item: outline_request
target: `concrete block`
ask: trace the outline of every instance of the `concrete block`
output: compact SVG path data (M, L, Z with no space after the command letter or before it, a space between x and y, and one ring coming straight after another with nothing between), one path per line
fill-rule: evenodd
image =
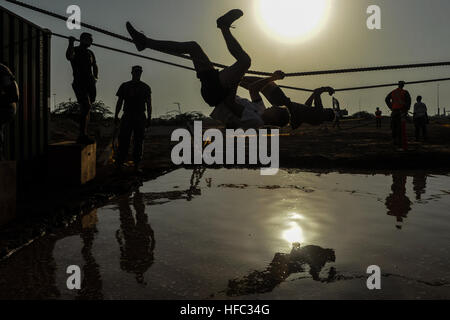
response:
M82 185L94 179L96 175L96 144L86 145L77 144L71 141L68 141L49 145L49 150L48 155L49 159L48 164L49 175L52 181L58 183L65 185Z

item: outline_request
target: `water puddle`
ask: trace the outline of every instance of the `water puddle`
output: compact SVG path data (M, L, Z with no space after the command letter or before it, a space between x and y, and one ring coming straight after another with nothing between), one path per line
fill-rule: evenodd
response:
M124 196L107 206L88 213L71 227L37 241L0 265L0 298L127 299L333 299L450 298L450 177L429 175L424 172L371 175L341 174L321 174L281 170L277 176L263 177L258 170L197 169L191 170L181 169L144 184L137 192ZM75 264L82 269L82 290L67 290L66 268ZM368 291L366 268L371 265L379 265L382 273L382 290Z

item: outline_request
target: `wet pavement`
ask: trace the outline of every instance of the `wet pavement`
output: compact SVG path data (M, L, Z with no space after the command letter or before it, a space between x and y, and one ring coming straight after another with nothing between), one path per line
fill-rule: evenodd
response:
M115 200L107 206L85 214L70 227L40 239L0 264L0 299L331 299L450 299L450 176L429 175L424 172L368 175L331 173L323 174L282 169L275 177L263 177L258 170L230 169L179 169L143 185L138 191ZM83 275L81 290L68 290L66 283L68 276L65 269L72 265L80 266ZM381 290L369 291L366 286L367 266L376 265L381 268Z

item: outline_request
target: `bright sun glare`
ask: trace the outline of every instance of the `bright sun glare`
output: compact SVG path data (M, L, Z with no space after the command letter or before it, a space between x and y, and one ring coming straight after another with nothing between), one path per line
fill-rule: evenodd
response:
M258 0L258 15L267 32L277 39L284 42L295 42L302 41L312 36L319 31L321 27L327 19L330 5L330 0Z

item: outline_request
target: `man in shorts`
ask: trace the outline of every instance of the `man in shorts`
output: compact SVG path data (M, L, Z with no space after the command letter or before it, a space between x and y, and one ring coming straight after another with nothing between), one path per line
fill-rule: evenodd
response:
M204 101L212 107L219 108L222 112L226 107L233 116L235 120L226 119L226 122L235 122L232 126L255 127L259 125L268 125L283 126L288 112L283 108L271 108L261 113L262 107L251 104L236 95L237 89L251 65L251 59L232 34L230 30L232 23L243 16L243 12L238 9L234 9L217 19L217 26L221 31L229 51L236 60L234 64L220 71L216 70L206 54L196 41L180 42L156 40L148 37L134 29L131 24L127 22L127 29L138 51L142 51L147 48L170 54L188 54L193 61L195 69L202 85L201 92ZM257 78L253 81L249 78L251 82L262 81L258 85L263 95L265 86L280 88L273 83L278 80L279 74L265 79ZM281 104L271 104L275 107L282 106L289 102L289 107L295 111L295 117L300 108L291 104L284 95ZM265 114L262 122L252 117L248 118L253 108L253 113ZM320 102L320 96L315 95L315 99ZM222 118L226 116L217 116L218 110L215 117ZM335 118L333 113L331 121Z
M336 92L332 87L323 87L315 89L305 104L301 104L291 101L274 81L269 78L264 79L262 78L250 76L245 76L241 82L241 86L249 90L252 96L252 88L254 92L259 91L265 96L272 106L272 108L266 110L264 119L266 125L278 122L280 127L284 126L282 121L278 121L279 118L269 111L278 108L282 106L286 107L289 112L290 117L289 121L291 126L294 130L301 126L303 123L307 123L311 125L319 125L327 121L335 121L335 113L333 109L324 108L322 102L321 95L326 92L331 96ZM280 71L277 71L274 75L279 79L283 79L285 75ZM278 76L275 75L281 72ZM265 84L264 80L268 81Z
M66 54L66 58L70 61L73 71L74 80L72 86L76 96L77 100L80 105L80 133L76 143L78 143L87 145L96 142L88 137L88 126L90 111L96 99L96 83L98 79L98 67L94 53L88 49L93 44L93 39L91 33L82 33L80 37L80 46L74 47L75 38L71 37L69 40L69 45Z
M185 42L163 41L146 37L143 33L136 31L128 21L127 28L139 52L147 48L161 52L171 54L188 54L192 59L198 77L201 82L201 93L205 102L212 107L216 107L223 104L240 120L243 116L245 108L236 97L237 88L243 77L250 67L251 63L251 59L231 33L230 29L233 22L234 22L243 16L243 11L235 9L225 14L217 20L217 26L221 31L229 51L236 60L234 64L220 71L215 69L213 64L198 43L193 41Z
M240 117L234 114L228 106L226 102L220 103L211 114L212 118L225 124L227 128L232 129L242 128L243 129L257 129L264 126L271 126L284 127L290 122L290 115L287 108L279 106L273 106L266 109L261 94L267 86L274 85L275 81L284 79L285 75L282 71L277 71L271 76L266 78L250 77L244 77L240 84L244 88L248 89L251 100L235 95L235 102L244 107L243 111Z

